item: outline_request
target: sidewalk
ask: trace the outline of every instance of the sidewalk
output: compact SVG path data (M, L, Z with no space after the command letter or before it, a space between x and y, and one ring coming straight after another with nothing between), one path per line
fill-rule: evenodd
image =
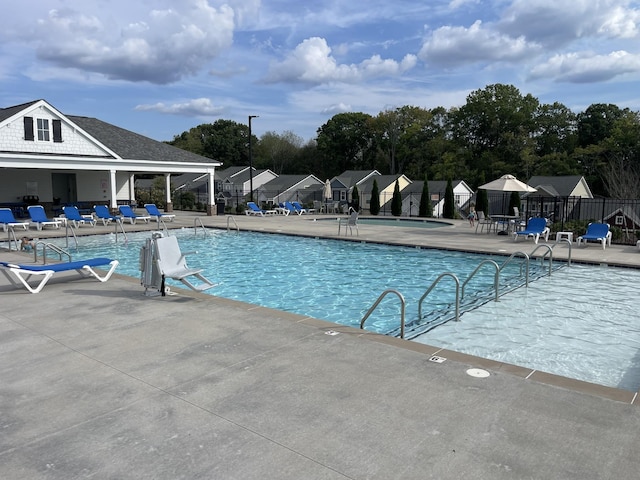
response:
M635 393L607 388L344 327L309 318L183 290L173 297L144 297L138 280L116 275L108 283L57 277L37 295L10 287L0 275L0 477L4 479L326 479L592 479L635 478L639 470L640 414ZM435 230L360 226L360 235L349 240L370 240L415 245L502 252L531 251L533 243L473 232L464 221ZM337 238L337 221L305 217L235 217L240 229ZM590 247L571 250L573 261L640 266L640 253L631 247ZM226 217L200 217L206 226L227 228ZM193 216L179 215L173 227L193 227ZM27 255L0 251L0 260L28 259ZM482 379L466 373L471 368L487 370L491 376ZM554 248L554 257L568 256L567 246ZM446 359L442 364L431 361L433 354Z

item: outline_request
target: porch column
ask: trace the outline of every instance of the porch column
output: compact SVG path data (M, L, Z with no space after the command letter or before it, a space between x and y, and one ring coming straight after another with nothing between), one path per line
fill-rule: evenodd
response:
M135 174L131 173L133 174L130 174L129 183L129 201L131 205L137 205L137 202L135 198Z
M165 212L172 212L173 210L173 206L171 196L171 184L170 180L171 178L171 174L167 173L165 176Z
M117 202L116 179L116 170L112 169L110 172L110 209L113 211L117 210Z
M214 171L208 171L208 198L207 207L206 211L208 216L216 215L215 200L214 175Z

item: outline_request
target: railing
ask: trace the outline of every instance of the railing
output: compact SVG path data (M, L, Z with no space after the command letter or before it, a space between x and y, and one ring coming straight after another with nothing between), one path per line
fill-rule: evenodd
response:
M423 302L429 294L442 279L446 277L452 277L456 285L455 310L455 320L458 321L460 320L459 316L460 306L460 282L456 275L447 272L440 275L437 278L422 296L419 301L418 306L418 318L422 320L422 306Z
M360 329L364 329L365 322L371 314L378 306L387 294L393 293L393 294L397 295L400 300L401 304L401 311L400 338L404 338L405 322L405 315L406 303L404 297L401 293L396 290L388 289L383 292L372 306L366 313L362 319L360 323Z
M75 242L75 247L77 250L78 246L78 242L76 234L72 224L70 220L66 219L65 222L65 233L66 247L69 248L69 231L70 229Z
M19 244L16 236L15 233L14 227L10 225L6 226L7 231L7 235L9 251L11 250L11 243L13 240L17 252L19 249Z
M114 222L115 225L114 230L116 240L116 244L118 241L118 237L119 233L118 230L118 226L120 226L120 228L125 239L125 243L127 243L128 239L122 220L118 219L117 218Z
M202 230L205 237L207 235L207 231L200 217L195 217L194 220L194 235L197 236L198 226L200 226Z
M239 231L239 227L235 219L232 215L228 215L227 218L227 231L231 230L230 229L230 221L233 221L237 231Z
M34 250L34 261L38 262L37 261L37 247L42 245L42 252L43 264L47 264L47 257L46 253L48 249L53 251L59 255L59 260L62 260L63 255L67 257L69 262L72 261L72 257L69 252L54 244L42 241L37 241Z
M499 267L501 271L510 263L519 256L525 257L525 284L528 288L529 280L529 255L521 251L518 251L511 254L509 258ZM520 273L522 276L522 264L520 269Z
M499 301L499 288L500 268L496 262L492 260L483 260L463 283L461 291L461 297L464 298L465 288L469 282L475 275L480 269L484 265L490 265L494 266L495 270L494 279L495 301Z
M549 259L549 275L550 277L552 272L553 254L553 250L551 246L543 244L539 244L529 255L530 259L531 258L537 250L546 248L548 250L540 257L542 262L548 255Z

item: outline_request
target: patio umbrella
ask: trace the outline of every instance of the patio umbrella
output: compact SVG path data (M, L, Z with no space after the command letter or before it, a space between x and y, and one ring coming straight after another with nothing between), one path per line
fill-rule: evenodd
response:
M498 179L497 179L478 187L479 189L508 192L536 192L537 190L527 184L516 179L516 177L507 173Z
M323 197L325 201L325 212L326 214L328 210L327 208L327 204L328 200L332 199L333 196L330 181L331 180L327 179L324 185L323 190Z

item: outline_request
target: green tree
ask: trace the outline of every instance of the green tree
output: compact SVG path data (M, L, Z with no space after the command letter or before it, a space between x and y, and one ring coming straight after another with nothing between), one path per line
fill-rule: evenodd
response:
M370 204L369 210L371 215L378 215L380 211L380 207L379 188L376 179L374 179L372 186Z
M373 138L370 122L372 116L360 112L337 114L317 130L317 148L322 155L328 167L325 172L325 176L331 176L339 174L346 170L356 170L366 168L373 159L373 154L369 160L369 155L372 151Z
M401 216L402 212L402 199L400 191L399 182L400 181L396 180L392 197L391 212L393 216Z
M444 202L443 209L443 217L449 219L455 218L455 200L451 177L449 178L446 185Z
M419 217L433 217L433 208L430 196L429 188L428 183L428 177L425 173L419 208Z
M351 200L351 207L358 212L360 211L360 204L359 193L358 189L356 185L355 184L352 191Z
M286 131L280 134L270 131L263 134L253 152L258 159L254 164L259 168L269 168L275 173L279 175L293 168L295 160L299 153L303 145L303 139L290 131Z

